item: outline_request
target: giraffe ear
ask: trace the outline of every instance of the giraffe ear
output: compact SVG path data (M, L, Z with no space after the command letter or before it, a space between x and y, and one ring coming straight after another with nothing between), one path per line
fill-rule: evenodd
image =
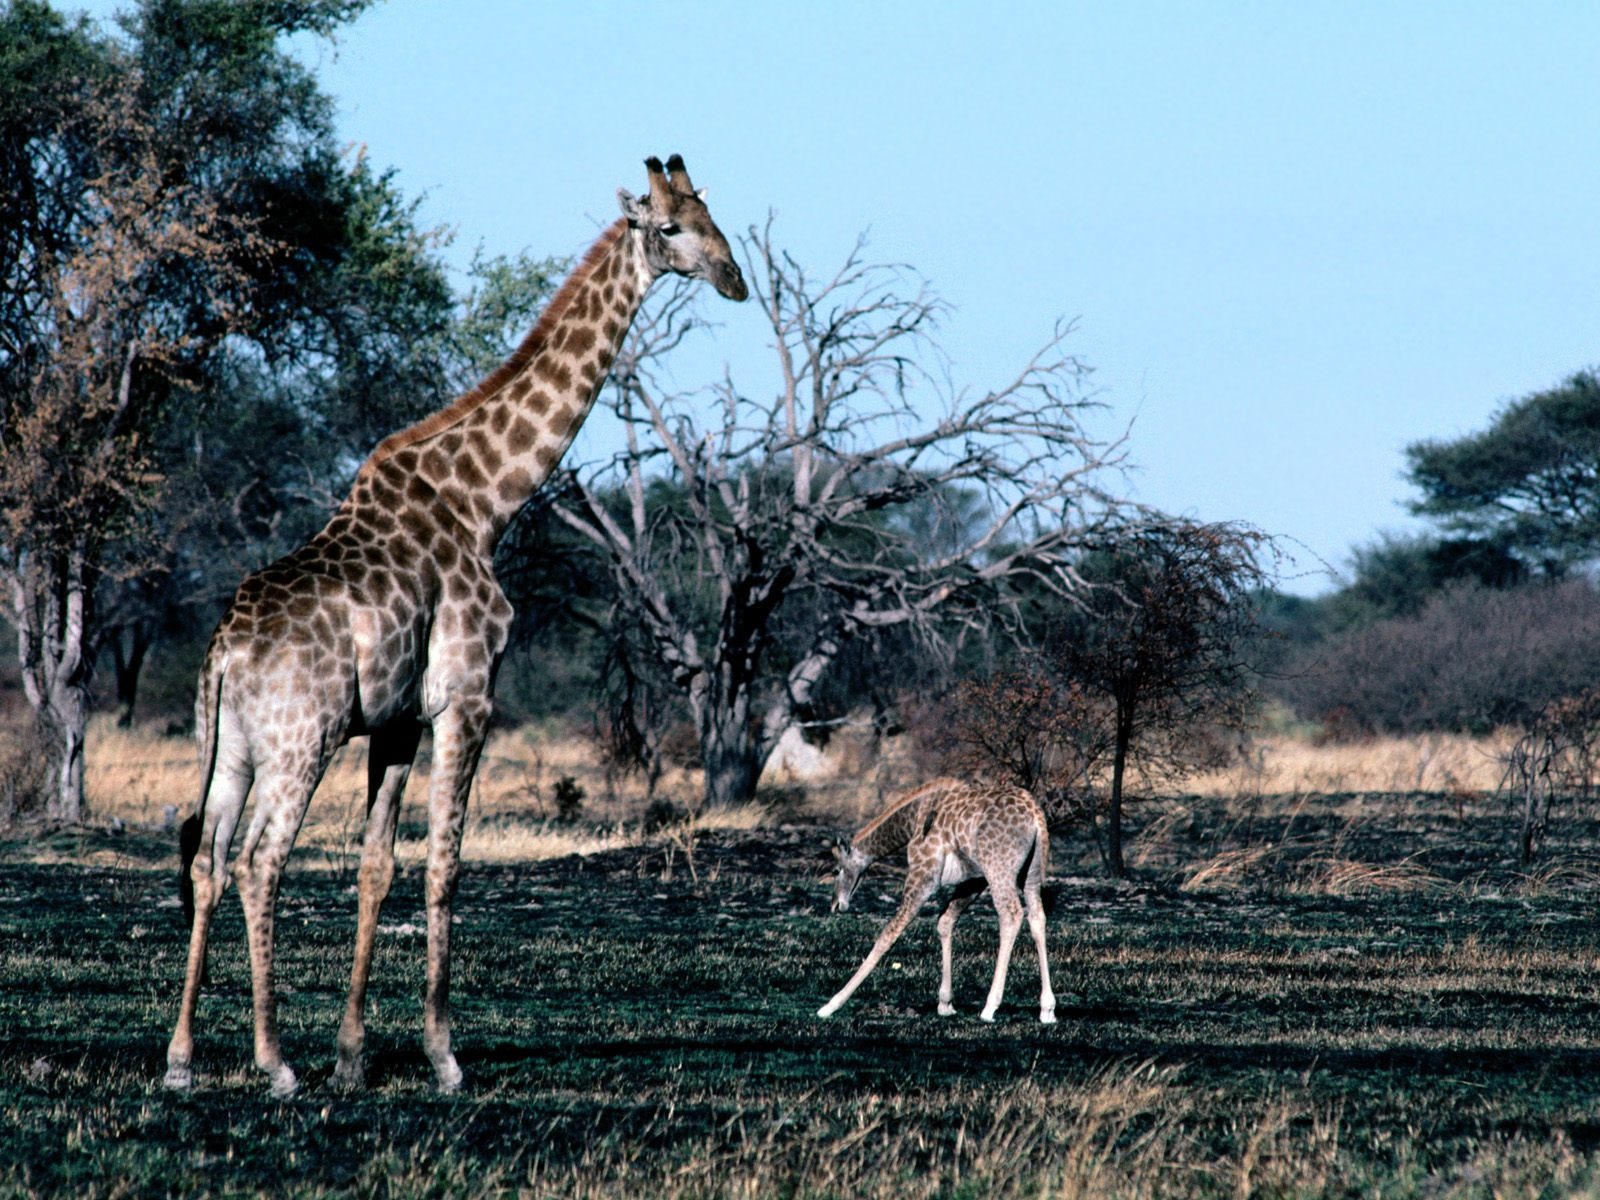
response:
M630 225L637 226L647 218L649 210L647 202L641 200L625 188L619 187L617 191L619 206L624 217L629 221Z
M833 842L830 847L833 857L838 861L842 863L846 857L842 845L837 842Z

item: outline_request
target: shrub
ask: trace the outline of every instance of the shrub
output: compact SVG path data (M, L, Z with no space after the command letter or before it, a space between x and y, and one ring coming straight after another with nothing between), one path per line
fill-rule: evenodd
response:
M1556 584L1533 584L1505 591L1467 584L1440 593L1414 616L1391 619L1326 639L1300 653L1276 688L1300 716L1337 723L1344 736L1436 730L1480 732L1525 721L1553 700L1577 693L1600 676L1600 591L1583 579Z
M586 797L585 789L571 775L561 776L554 787L554 799L557 820L566 823L576 822L581 815L583 802Z

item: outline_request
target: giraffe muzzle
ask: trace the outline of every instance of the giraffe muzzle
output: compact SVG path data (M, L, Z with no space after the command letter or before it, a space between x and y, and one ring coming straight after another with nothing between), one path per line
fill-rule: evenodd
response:
M731 260L715 263L710 272L710 280L719 294L733 301L742 302L748 298L748 289L739 266Z

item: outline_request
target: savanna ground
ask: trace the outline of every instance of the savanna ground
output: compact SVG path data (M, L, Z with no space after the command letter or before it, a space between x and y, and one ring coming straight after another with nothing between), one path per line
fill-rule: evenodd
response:
M643 797L606 781L558 743L502 734L487 761L457 908L455 1038L469 1086L461 1097L437 1098L419 1043L423 940L417 779L402 834L403 869L384 911L369 1017L370 1091L351 1098L327 1088L352 936L359 752L332 774L283 889L279 934L282 1033L305 1086L291 1102L273 1102L250 1063L249 988L240 914L230 894L220 911L200 1020L195 1093L176 1098L159 1087L184 953L165 805L188 806L193 774L187 743L101 732L90 789L104 826L0 846L0 1195L1247 1196L1524 1196L1600 1194L1599 820L1581 808L1563 811L1534 873L1514 869L1512 816L1492 797L1492 747L1444 740L1338 749L1275 743L1248 768L1201 782L1195 794L1134 807L1133 885L1106 884L1085 831L1058 833L1052 859L1051 953L1061 1022L1040 1027L1032 949L1020 938L999 1022L975 1019L992 969L996 921L984 902L957 929L957 1017L936 1017L937 945L932 919L922 918L846 1008L828 1023L813 1012L848 976L898 897L896 872L876 866L849 914L829 918L824 840L875 803L874 773L855 765L811 785L774 787L765 808L643 832ZM564 774L588 793L577 825L554 822L551 795Z

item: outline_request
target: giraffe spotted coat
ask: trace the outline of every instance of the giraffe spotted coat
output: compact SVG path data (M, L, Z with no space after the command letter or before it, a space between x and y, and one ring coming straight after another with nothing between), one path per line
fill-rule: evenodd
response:
M744 300L748 291L728 245L676 155L666 165L647 159L649 195L617 194L624 215L599 236L511 359L451 405L381 443L361 468L349 494L322 531L298 550L245 580L208 646L196 701L203 782L198 849L189 867L195 908L183 998L168 1052L167 1086L192 1086L193 1025L210 921L227 882L226 863L250 793L255 798L232 871L242 898L251 963L256 1061L279 1096L294 1092L297 1078L283 1058L275 1025L274 908L281 874L310 799L334 751L351 736L369 736L368 809L359 875L357 935L348 1004L338 1033L335 1084L353 1088L363 1084L364 1004L379 907L391 884L398 807L424 723L433 734L426 869L427 959L423 1042L442 1091L457 1089L463 1077L451 1049L448 1011L451 914L468 793L489 724L493 683L513 613L492 572L493 551L507 524L554 468L576 434L650 285L665 272L706 279L726 298Z

